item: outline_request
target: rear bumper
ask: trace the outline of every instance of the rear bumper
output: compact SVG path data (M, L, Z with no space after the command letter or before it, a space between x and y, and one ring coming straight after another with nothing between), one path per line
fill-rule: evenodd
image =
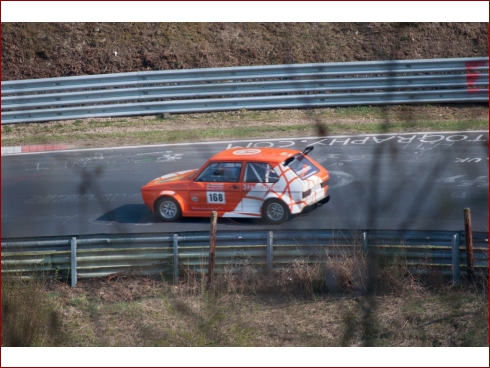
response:
M323 198L323 199L316 203L316 204L321 206L322 205L328 203L330 199L330 195L327 195L327 196Z
M321 206L329 202L330 198L330 195L327 196L323 198L319 201L308 206L304 207L303 211L300 213L306 214L314 210L316 207Z

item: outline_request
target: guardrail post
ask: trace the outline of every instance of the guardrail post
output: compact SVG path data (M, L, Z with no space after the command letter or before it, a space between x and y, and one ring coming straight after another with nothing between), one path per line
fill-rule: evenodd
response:
M215 258L216 233L217 219L217 212L212 210L211 215L211 222L210 243L209 256L208 279L208 285L210 285L211 284L214 272Z
M273 267L273 231L269 231L268 234L267 238L266 257L266 261L267 273L270 275L272 273Z
M473 247L472 232L471 217L470 208L465 208L464 211L465 233L466 256L467 260L467 275L470 280L474 278L473 259Z
M174 234L173 239L173 273L174 285L177 285L178 283L178 234Z
M368 235L368 234L366 231L362 233L363 249L364 254L367 256L369 252Z
M460 246L459 238L459 234L456 234L452 235L452 265L453 285L455 286L459 286L460 284L461 279L460 270L460 255L459 244Z
M72 237L71 242L71 287L75 287L77 284L77 256L76 252L77 246L76 237Z

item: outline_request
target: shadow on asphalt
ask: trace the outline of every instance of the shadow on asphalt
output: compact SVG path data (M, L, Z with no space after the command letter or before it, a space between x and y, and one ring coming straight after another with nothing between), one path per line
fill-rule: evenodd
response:
M109 211L97 218L96 221L105 223L130 224L159 224L163 223L155 213L151 213L149 209L143 204L125 204ZM218 218L218 226L234 226L238 225L251 226L267 225L260 219L240 218ZM192 217L185 217L178 221L179 224L200 225L204 225L209 224L210 220L209 218ZM308 216L310 211L308 213L297 215L293 215L287 223L293 221L298 217L304 217Z
M158 218L152 214L144 204L125 204L114 209L104 214L96 219L97 221L106 222L115 222L121 224L132 224L155 223L159 223Z
M124 224L159 224L163 223L155 213L151 213L149 209L143 204L125 204L105 213L96 219L96 221L101 222ZM255 225L262 224L261 219L222 218L218 218L218 225ZM204 224L210 224L210 218L189 217L185 217L178 221L179 224L199 225Z

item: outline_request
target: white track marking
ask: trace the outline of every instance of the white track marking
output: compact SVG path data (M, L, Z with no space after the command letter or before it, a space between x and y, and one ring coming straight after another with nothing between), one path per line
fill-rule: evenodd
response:
M166 144L114 147L96 148L70 149L55 151L49 151L50 152L71 152L92 151L109 150L132 149L154 148L179 146L227 144L256 142L291 141L298 141L298 143L303 143L310 140L335 139L346 138L380 137L383 136L393 136L397 137L402 136L426 134L424 135L441 134L449 134L454 135L458 133L464 133L468 134L473 133L489 133L485 130L481 130L477 131L460 131L438 132L421 132L399 133L369 134L345 135L322 137L293 137L256 139L252 138L247 140L221 141L203 142L172 143ZM25 152L20 154L33 154L46 153L47 151L42 151L38 152ZM479 141L483 142L484 141L479 139L482 137L477 137L477 139L467 141ZM19 154L21 153L11 153L14 154Z

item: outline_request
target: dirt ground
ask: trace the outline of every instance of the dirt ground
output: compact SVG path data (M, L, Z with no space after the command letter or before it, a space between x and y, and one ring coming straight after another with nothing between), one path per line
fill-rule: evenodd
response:
M488 56L488 23L376 23L368 22L335 23L219 23L209 22L205 23L2 23L2 80L11 80L156 70L305 63L448 58Z

